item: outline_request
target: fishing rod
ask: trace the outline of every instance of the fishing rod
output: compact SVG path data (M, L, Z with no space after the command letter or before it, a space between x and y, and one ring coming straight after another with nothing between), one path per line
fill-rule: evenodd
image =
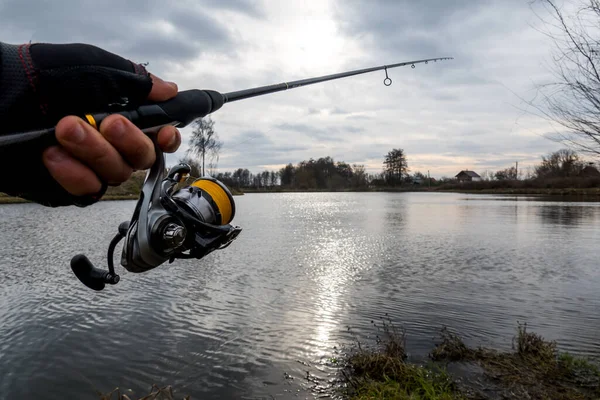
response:
M410 65L413 69L418 64L454 59L451 56L411 61L345 72L225 93L212 90L194 89L180 92L173 98L167 101L143 105L133 110L126 110L126 104L118 105L109 112L86 114L84 119L94 127L100 126L102 121L111 114L121 114L132 122L155 142L156 160L147 174L137 203L131 219L120 224L117 233L110 243L107 254L108 271L95 267L85 255L79 254L71 259L71 270L83 284L94 290L103 290L106 284L116 284L121 280L114 268L113 253L118 243L125 238L120 263L128 272L141 273L157 267L167 261L171 263L176 259L200 259L213 251L227 248L243 229L231 224L235 214L235 202L229 189L221 182L211 177L200 177L189 185L181 187L191 171L190 165L180 164L166 171L164 154L156 144L156 136L161 127L169 125L181 128L220 109L224 104L259 96L332 80L381 70L385 70L384 85L390 86L392 82L387 69ZM28 142L53 144L54 128L0 137L0 145Z

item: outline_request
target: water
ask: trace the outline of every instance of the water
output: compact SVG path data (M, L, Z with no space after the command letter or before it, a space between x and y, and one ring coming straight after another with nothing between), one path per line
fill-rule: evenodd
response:
M120 267L121 283L96 293L86 288L75 279L69 267L70 257L82 251L97 265L105 265L106 249L120 222L129 219L136 202L102 202L86 209L72 208L48 209L34 204L0 205L0 398L92 399L117 387L133 396L147 394L152 384L173 385L178 395L191 394L193 399L248 398L315 398L335 375L326 360L335 355L334 347L352 342L348 325L359 340L368 340L376 333L370 323L386 315L407 330L409 351L413 357L426 357L440 328L445 325L464 336L469 343L508 349L518 321L527 322L534 331L559 342L560 349L587 356L600 358L600 268L598 246L600 242L600 203L547 201L542 199L454 194L384 193L302 193L294 194L251 194L236 198L237 214L234 222L245 228L233 245L200 261L177 261L141 275L130 274Z

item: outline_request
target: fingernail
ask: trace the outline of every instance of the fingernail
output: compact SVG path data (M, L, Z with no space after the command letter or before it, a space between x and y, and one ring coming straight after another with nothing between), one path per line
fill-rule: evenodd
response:
M122 119L121 118L117 118L112 122L108 128L108 130L113 138L118 138L122 137L125 133L125 129L126 129L125 125Z
M66 158L67 154L63 151L57 147L55 148L51 148L47 150L46 155L48 161L55 163L61 162L62 161Z
M78 123L78 124L74 125L73 129L71 130L66 138L67 141L77 144L81 143L85 138L85 131L82 125Z
M178 90L178 87L176 83L174 82L167 82L173 89Z

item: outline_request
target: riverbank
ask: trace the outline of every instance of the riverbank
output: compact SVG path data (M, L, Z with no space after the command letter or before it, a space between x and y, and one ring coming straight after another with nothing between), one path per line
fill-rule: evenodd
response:
M380 192L384 193L389 192L416 192L480 194L514 195L535 196L546 196L571 199L581 198L592 201L596 200L600 202L600 188L591 188L587 189L577 188L556 189L552 188L548 189L537 189L533 188L525 189L465 189L413 188L384 188L362 189L347 189L337 190L315 189L304 190L294 189L284 189L278 188L270 190L248 189L242 190L231 188L232 196L241 196L245 194L266 193L332 193L355 192ZM139 193L126 193L112 194L108 193L99 201L138 200ZM5 204L28 203L29 201L16 197L12 197L0 192L0 204Z
M566 196L573 197L580 196L600 199L600 188L506 188L484 189L473 189L468 187L462 188L452 188L434 187L430 188L424 187L371 188L330 190L326 189L299 189L279 188L265 189L253 189L247 188L243 189L244 193L308 193L339 192L421 192L444 193L486 194L526 195L557 196Z
M129 200L137 200L139 194L115 194L113 195L106 195L100 200L103 201ZM11 204L26 203L30 203L30 201L21 198L9 196L3 193L0 193L0 204Z
M109 201L132 200L137 200L139 197L139 193L127 193L111 194L109 193L102 197L100 201ZM9 196L3 193L0 193L0 204L10 204L27 203L31 202L21 198ZM236 190L231 190L233 196L239 196L244 195L244 193Z
M341 370L346 387L341 395L350 400L380 399L430 399L453 400L496 399L548 399L579 400L600 398L600 369L590 361L557 351L557 344L527 330L527 326L519 324L513 342L513 352L503 352L482 347L470 348L456 335L443 328L438 343L431 352L427 363L410 363L405 348L405 333L396 327L387 319L377 326L379 333L375 347L368 348L359 343L348 355Z
M516 334L513 340L513 351L504 352L482 347L470 348L456 335L443 328L437 343L429 355L429 362L411 363L405 347L406 339L405 332L397 328L389 319L373 324L377 332L376 346L371 347L357 341L352 348L342 358L331 358L330 363L339 367L341 378L336 398L352 400L466 400L513 399L591 400L600 398L600 368L590 361L557 351L557 344L527 330L527 324L518 324ZM139 399L156 399L175 400L172 388L168 386L163 388L153 385L150 394ZM116 389L101 396L99 400L113 400L113 395L119 400L132 400L129 396L123 395ZM192 400L188 395L183 399Z

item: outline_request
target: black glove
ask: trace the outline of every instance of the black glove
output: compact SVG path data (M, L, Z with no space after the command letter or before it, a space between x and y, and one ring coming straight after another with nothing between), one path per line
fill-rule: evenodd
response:
M73 196L65 190L52 178L42 162L42 153L45 148L57 142L53 135L42 137L33 133L26 134L19 133L53 128L61 118L70 115L83 116L88 113L105 112L115 108L136 108L145 103L152 88L152 80L144 67L94 46L82 44L43 44L11 45L0 42L0 191L52 207L71 205L85 206L96 202L104 193L106 186L95 196Z

